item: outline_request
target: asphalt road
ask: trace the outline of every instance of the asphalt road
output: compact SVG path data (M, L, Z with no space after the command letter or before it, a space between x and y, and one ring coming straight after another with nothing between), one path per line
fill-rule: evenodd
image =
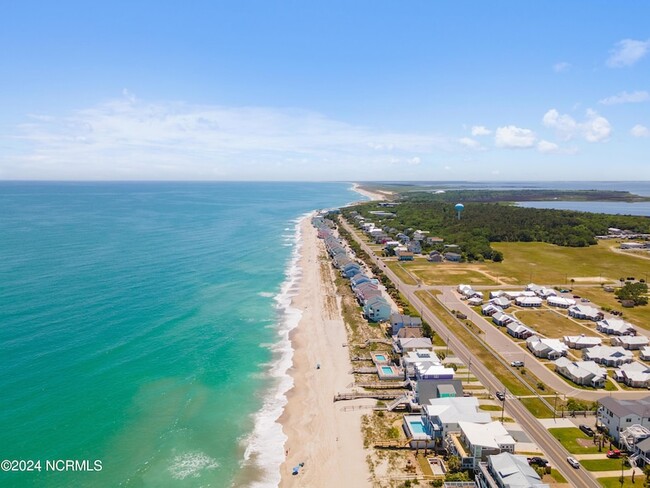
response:
M344 227L353 235L355 239L402 293L417 309L422 311L422 316L441 337L448 337L448 345L465 364L471 364L471 371L482 384L492 393L506 390L501 382L466 348L426 306L415 294L417 287L405 285L397 275L384 265L365 242L358 238L355 230L341 218ZM506 393L506 410L510 416L521 425L533 441L540 447L551 464L558 469L573 487L600 488L601 486L586 470L573 468L567 463L566 459L570 454L538 421L525 407L518 399Z

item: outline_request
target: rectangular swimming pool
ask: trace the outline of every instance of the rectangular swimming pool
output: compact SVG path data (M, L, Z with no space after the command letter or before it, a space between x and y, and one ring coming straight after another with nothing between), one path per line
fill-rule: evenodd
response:
M385 362L386 360L386 356L378 354L376 354L375 357L378 361Z
M392 367L388 366L382 366L381 368L384 375L390 375L394 374Z
M410 429L413 434L425 434L424 425L421 421L409 421L409 425Z

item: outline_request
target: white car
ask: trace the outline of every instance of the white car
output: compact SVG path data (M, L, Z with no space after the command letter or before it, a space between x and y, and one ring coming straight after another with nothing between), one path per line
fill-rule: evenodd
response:
M523 367L524 365L523 361L517 360L515 361L513 361L510 363L512 367Z
M569 456L568 458L567 456L567 461L572 467L577 469L578 468L580 467L580 464L578 460L573 457Z

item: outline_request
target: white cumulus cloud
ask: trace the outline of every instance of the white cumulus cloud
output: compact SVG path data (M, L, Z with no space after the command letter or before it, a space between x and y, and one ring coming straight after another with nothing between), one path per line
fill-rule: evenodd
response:
M638 103L645 102L650 100L650 94L646 91L635 91L631 93L624 91L616 95L605 98L599 101L600 104L607 105L612 105L630 103Z
M561 114L555 109L550 109L543 117L542 122L544 126L555 130L557 137L563 140L569 140L577 136L581 136L590 142L600 142L607 139L611 134L612 129L609 121L590 108L586 113L586 119L582 122L577 122L572 116L565 114Z
M477 141L473 139L467 137L463 137L458 140L459 143L467 148L476 149L480 148L481 146L480 142Z
M180 102L147 102L125 90L122 97L69 113L62 117L42 116L31 117L8 135L0 135L0 144L14 149L0 155L0 173L4 179L176 179L331 179L333 174L350 174L350 178L358 178L371 171L388 175L392 158L412 166L420 164L422 155L438 150L449 151L454 147L452 140L435 134L398 132L374 129L330 118L318 113L303 110L260 107L226 107L214 105L197 105Z
M558 151L560 147L556 144L545 140L541 140L537 145L537 148L539 152L544 153L553 153Z
M638 124L633 127L632 128L630 132L632 136L640 138L645 138L650 137L650 129L642 125Z
M650 48L650 39L644 41L629 39L624 39L615 44L614 49L610 50L610 55L606 63L609 68L617 68L634 65L634 64L645 56Z
M484 126L473 126L471 130L471 131L472 136L483 136L490 135L492 131L488 129Z
M536 139L534 132L530 129L520 128L513 125L507 126L496 128L495 139L495 145L499 147L517 149L529 148L534 146Z

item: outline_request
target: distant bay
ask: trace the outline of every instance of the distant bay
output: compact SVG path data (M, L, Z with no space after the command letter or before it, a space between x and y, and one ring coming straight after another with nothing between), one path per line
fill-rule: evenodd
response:
M630 215L639 216L650 216L650 202L609 202L587 201L529 201L525 202L516 202L518 206L530 208L568 210L597 213Z

